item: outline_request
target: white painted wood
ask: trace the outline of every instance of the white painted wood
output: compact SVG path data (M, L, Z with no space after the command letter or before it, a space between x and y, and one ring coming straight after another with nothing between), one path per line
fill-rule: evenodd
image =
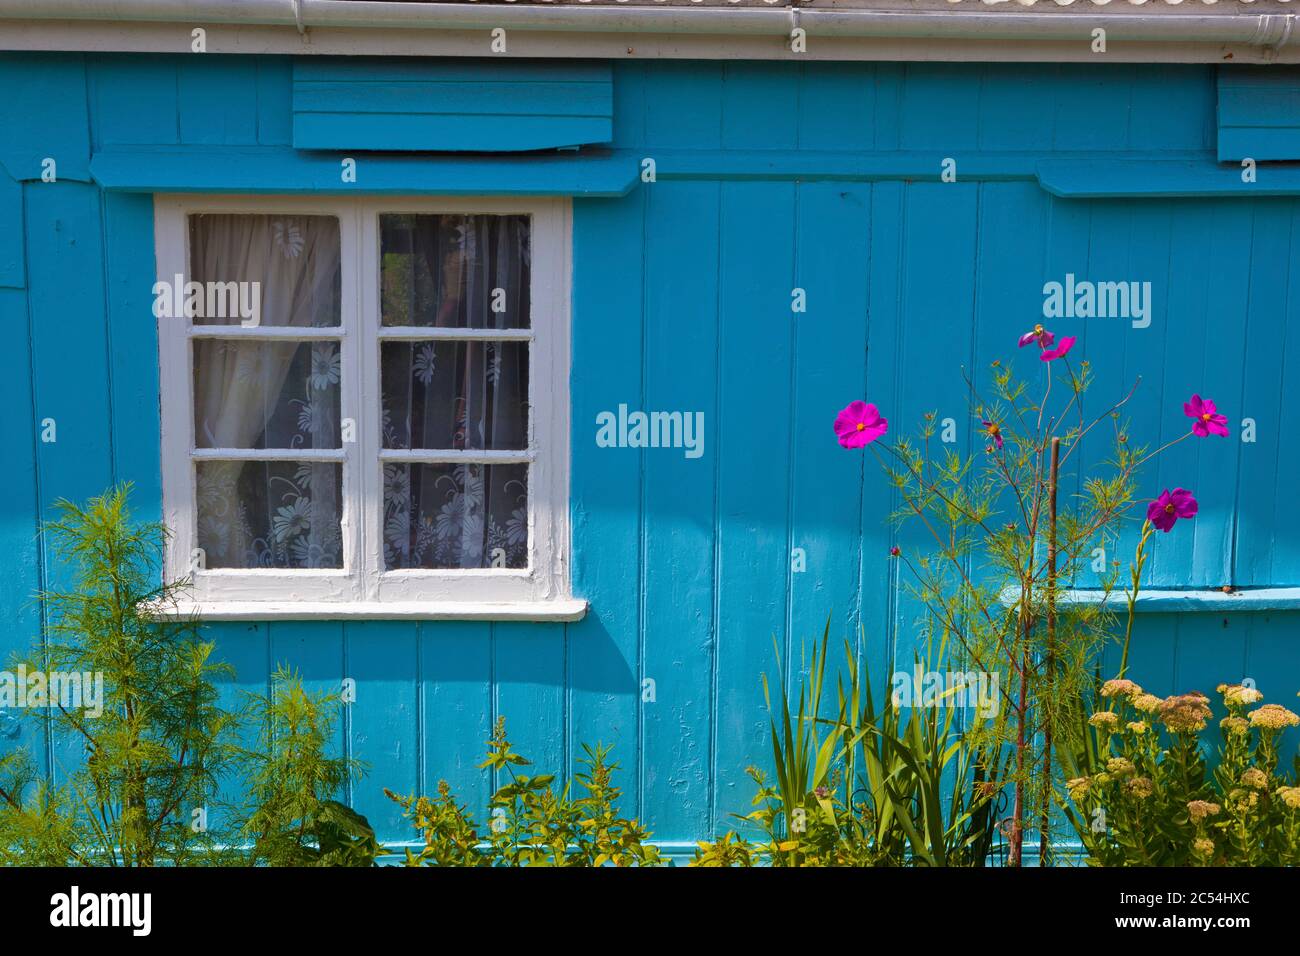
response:
M159 319L164 517L173 532L164 558L167 580L191 579L188 606L211 620L285 619L289 617L406 617L410 618L572 620L586 608L570 599L568 510L571 215L568 199L363 198L158 196L155 201L158 278L189 277L187 216L198 212L331 215L339 219L342 269L341 326L336 329L292 329L195 326L187 319ZM379 215L387 212L521 214L532 217L531 328L522 330L397 328L380 325ZM338 450L195 449L190 339L198 337L337 340L341 355L341 416L355 422L356 441ZM379 435L379 342L384 339L506 340L530 342L529 448L519 450L384 450ZM343 463L343 570L194 569L190 557L196 545L194 460L334 460ZM382 547L382 461L529 463L529 563L526 569L384 570Z
M581 599L559 599L544 601L487 602L396 601L324 602L225 601L207 603L183 602L173 607L156 609L159 617L233 621L262 621L328 619L518 621L577 621L585 617L589 603Z

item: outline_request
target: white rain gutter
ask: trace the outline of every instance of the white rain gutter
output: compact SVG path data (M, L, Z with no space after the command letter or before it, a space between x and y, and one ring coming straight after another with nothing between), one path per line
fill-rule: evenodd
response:
M0 0L0 20L129 21L219 25L291 26L301 31L317 27L466 30L501 28L519 30L591 33L788 36L793 26L803 27L810 36L837 37L922 38L957 40L1078 40L1101 27L1112 41L1239 44L1278 49L1290 42L1297 14L1285 13L1088 12L1011 12L940 10L813 9L775 5L766 8L712 7L596 6L564 4L373 2L369 0Z

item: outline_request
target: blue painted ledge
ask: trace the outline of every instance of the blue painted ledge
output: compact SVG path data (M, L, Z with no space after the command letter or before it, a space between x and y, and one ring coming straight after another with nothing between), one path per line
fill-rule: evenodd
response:
M1300 610L1300 587L1243 589L1226 592L1219 590L1185 590L1153 589L1139 592L1134 611L1167 613L1286 610ZM1075 589L1059 592L1058 601L1059 605L1108 603L1113 610L1122 612L1127 610L1127 599L1123 590L1107 591L1095 589ZM1010 588L1002 593L1002 603L1009 608L1017 602L1020 589Z
M304 152L280 147L217 148L201 146L114 148L95 153L90 164L91 176L103 189L134 192L389 194L420 195L530 195L610 197L624 196L638 180L639 166L635 156L607 150L518 155L408 155ZM346 157L356 161L356 182L342 182L342 162Z
M1048 160L1038 164L1037 177L1042 188L1053 195L1065 198L1089 199L1139 197L1156 198L1300 196L1300 164L1261 165L1255 169L1256 181L1248 184L1242 181L1242 167L1238 164L1221 165L1208 157L1197 160L1099 159L1095 161L1069 160Z

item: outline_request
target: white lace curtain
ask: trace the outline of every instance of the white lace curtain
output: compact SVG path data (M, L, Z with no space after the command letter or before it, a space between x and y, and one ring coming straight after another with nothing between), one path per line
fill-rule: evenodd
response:
M383 325L491 330L527 328L529 323L529 220L524 216L394 215L381 217ZM385 341L381 348L383 447L397 449L526 451L528 444L528 343L487 339L478 341L420 340ZM527 464L391 464L385 465L385 559L388 567L525 567L527 562Z
M340 446L340 359L337 341L234 338L199 338L193 342L195 443L197 448L255 450L335 449ZM341 467L335 462L268 460L201 460L196 463L199 543L209 567L341 567ZM328 216L199 215L190 217L191 279L201 283L256 283L260 299L260 325L305 329L337 327L340 321L340 256L338 220ZM195 317L196 324L239 326L241 315Z

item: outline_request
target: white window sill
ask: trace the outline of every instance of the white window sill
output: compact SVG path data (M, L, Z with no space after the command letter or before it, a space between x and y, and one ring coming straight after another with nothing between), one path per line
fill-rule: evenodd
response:
M556 599L539 601L485 602L294 602L244 601L182 602L161 612L166 618L196 617L206 621L352 620L426 620L567 622L581 620L587 612L588 602L582 599Z

